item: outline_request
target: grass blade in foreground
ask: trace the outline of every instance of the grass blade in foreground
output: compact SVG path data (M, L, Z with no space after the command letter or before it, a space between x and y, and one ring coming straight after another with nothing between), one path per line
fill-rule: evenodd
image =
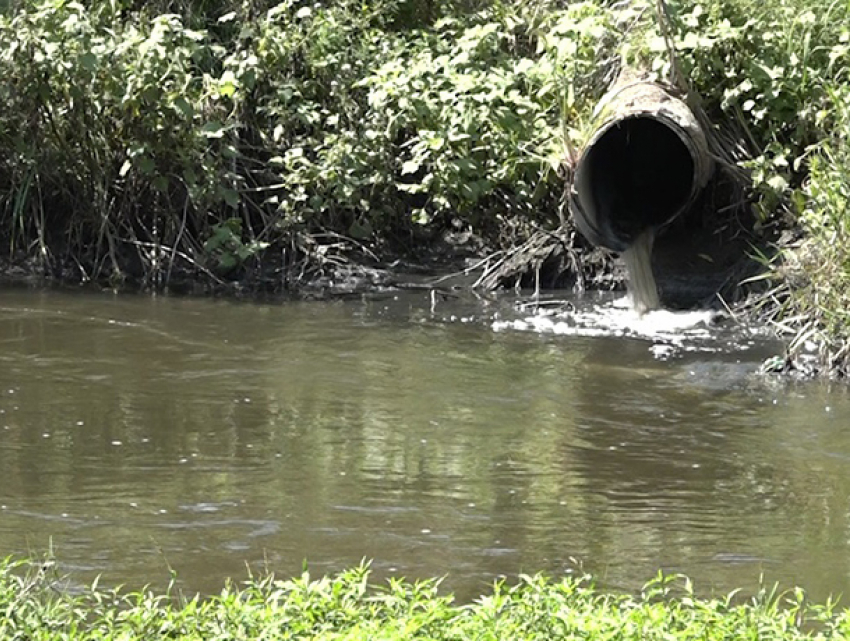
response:
M438 580L412 583L393 580L382 586L370 584L368 567L358 567L335 576L311 580L308 574L294 580L252 579L240 588L226 587L218 597L183 599L170 594L126 593L94 587L85 594L73 597L56 590L50 572L42 566L27 572L27 564L8 559L0 563L0 639L52 640L139 639L163 638L192 640L235 639L381 639L488 640L559 639L686 640L757 639L763 641L807 639L844 639L850 637L850 615L831 604L808 605L801 590L783 594L767 590L747 602L735 603L732 597L706 599L696 598L687 579L658 577L638 596L607 594L594 588L588 578L569 578L556 582L540 577L523 577L515 587L496 584L491 592L470 605L455 605L451 597L438 594Z

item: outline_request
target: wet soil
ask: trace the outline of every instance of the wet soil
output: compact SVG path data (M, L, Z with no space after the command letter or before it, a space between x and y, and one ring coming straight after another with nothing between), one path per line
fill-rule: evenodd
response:
M25 252L0 252L0 279L32 284L91 285L109 289L239 297L285 296L315 298L352 295L392 289L418 289L491 291L501 289L571 289L579 292L625 290L626 274L621 256L593 246L577 232L572 221L564 215L559 225L553 222L549 228L527 226L506 232L500 238L484 239L458 225L423 237L366 242L331 233L294 236L286 246L274 245L235 269L227 270L178 258L156 270L143 266L137 249L127 246L119 254L121 270L56 251L48 259ZM757 272L760 266L752 259L753 247L766 247L770 239L752 236L754 225L738 184L720 174L690 210L658 232L652 254L652 266L663 306L676 309L703 307L723 308L745 298L749 290L740 283Z

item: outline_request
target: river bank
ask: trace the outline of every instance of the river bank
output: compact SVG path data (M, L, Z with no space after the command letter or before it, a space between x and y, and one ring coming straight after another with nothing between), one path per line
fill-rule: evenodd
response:
M656 80L678 79L700 102L716 137L731 154L698 207L657 240L655 261L679 305L726 304L739 316L771 324L794 339L778 370L795 370L800 345L818 343L817 373L843 375L848 361L846 237L849 40L846 6L785 1L711 0L685 5L572 3L462 0L436 5L425 0L381 0L313 5L299 0L218 4L184 1L75 3L11 0L0 4L0 236L5 272L118 287L238 293L316 291L392 284L399 267L473 273L472 283L483 290L513 285L605 290L624 286L621 268L613 255L593 248L577 233L562 198L570 160L589 133L594 107L623 67L640 67Z
M372 583L365 565L333 576L313 579L308 573L290 580L251 576L243 584L226 586L219 595L202 599L174 591L129 593L93 586L74 596L63 591L52 563L28 563L6 560L0 567L0 632L6 638L47 639L140 639L166 636L173 639L425 639L517 639L594 638L704 640L747 638L773 641L845 639L850 632L850 614L833 603L809 604L802 590L781 594L766 588L750 599L727 596L704 598L693 595L693 586L682 577L657 577L638 595L615 595L596 589L588 576L555 581L540 577L522 577L516 586L498 584L471 604L455 604L451 595L441 594L438 580L410 583L399 579L380 586Z

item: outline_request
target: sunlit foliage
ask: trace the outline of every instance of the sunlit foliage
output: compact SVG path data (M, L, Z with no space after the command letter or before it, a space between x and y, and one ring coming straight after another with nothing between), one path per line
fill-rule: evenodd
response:
M766 589L749 599L731 596L706 599L695 596L688 581L680 577L657 577L638 595L615 595L595 589L587 577L551 581L539 576L522 576L514 587L499 583L472 604L455 605L451 596L440 593L438 580L412 583L394 579L382 585L372 585L367 567L356 568L332 577L313 579L307 573L293 580L249 579L242 587L230 586L211 598L188 597L177 594L129 593L94 587L75 597L52 588L53 568L40 565L24 573L22 564L7 560L0 568L0 636L5 639L168 639L193 640L235 639L466 640L470 639L515 640L583 639L662 640L668 641L746 639L774 641L845 639L850 631L850 617L831 603L820 605L808 603L802 590L782 594Z

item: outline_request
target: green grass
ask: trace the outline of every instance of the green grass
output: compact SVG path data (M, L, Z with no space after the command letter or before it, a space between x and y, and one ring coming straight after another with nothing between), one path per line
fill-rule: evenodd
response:
M554 581L541 577L521 577L516 586L498 585L471 604L459 605L438 590L439 581L371 583L368 567L357 567L330 578L311 579L307 574L294 580L250 579L239 587L231 585L212 598L187 598L170 593L123 593L94 586L78 596L66 595L53 586L51 569L8 559L0 564L0 638L7 640L113 640L150 639L216 640L305 639L338 640L499 640L610 639L644 641L680 641L842 639L850 637L850 614L830 604L809 604L800 590L782 594L767 590L748 600L732 595L720 598L697 598L688 581L680 577L657 577L638 595L615 595L596 589L587 577Z

